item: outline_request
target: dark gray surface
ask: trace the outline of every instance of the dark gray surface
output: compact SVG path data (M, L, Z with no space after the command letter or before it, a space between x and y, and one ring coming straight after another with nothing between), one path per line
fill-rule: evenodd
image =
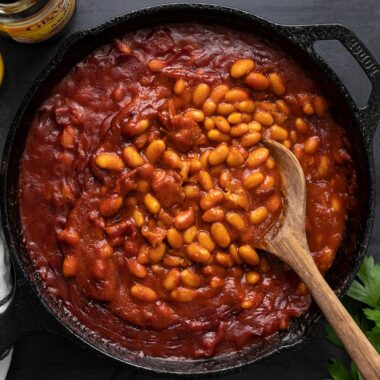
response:
M127 378L148 379L146 374L134 374L127 368L88 353L69 341L44 334L37 334L25 338L16 345L14 356L8 378L13 379L98 379L123 379ZM380 60L380 22L380 3L376 0L359 1L293 0L241 1L214 1L204 2L231 6L254 13L275 22L294 24L327 23L340 23L346 25L358 35L378 60ZM40 45L23 45L0 38L0 49L4 56L6 67L6 76L4 84L0 91L0 150L2 150L6 134L13 116L24 94L38 74L55 53L63 37ZM306 379L322 379L327 377L326 367L328 358L336 356L345 358L343 353L325 341L322 330L316 337L299 351L286 353L262 363L256 365L242 373L226 377L226 379ZM76 14L68 33L94 26L120 14L147 6L180 1L92 0L79 0ZM368 82L343 49L337 49L337 43L324 43L319 49L341 77L359 104L365 104L369 89ZM375 256L380 262L380 215L378 212L368 253ZM380 133L377 132L374 142L378 181L380 173Z

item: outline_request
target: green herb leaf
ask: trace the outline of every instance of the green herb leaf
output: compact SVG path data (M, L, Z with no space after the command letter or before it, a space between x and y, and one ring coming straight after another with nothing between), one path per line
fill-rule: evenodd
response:
M356 280L353 283L347 294L349 296L374 308L380 308L380 265L377 265L372 257L365 257L365 258L357 276L360 281Z
M359 373L355 363L353 362L351 362L351 366L350 371L351 369L351 375L353 380L365 380Z
M365 308L363 311L367 319L375 322L376 326L379 326L380 328L380 310Z
M330 375L333 380L353 380L349 371L343 364L334 359L330 359L330 361L328 365L328 371Z
M368 338L376 350L380 353L380 328L378 327L376 327L374 328L366 334Z
M370 331L373 332L380 333L380 326L376 326Z
M380 355L380 265L376 264L372 257L366 257L358 273L357 278L352 285L344 299L344 303L348 311ZM358 371L354 362L351 362L350 371L338 361L331 359L328 365L328 370L333 380L365 380ZM343 347L340 341L331 326L325 325L325 331L327 339L339 347ZM368 306L364 308L364 304Z
M339 338L336 334L334 330L331 326L330 324L326 323L324 327L324 332L325 330L326 337L330 342L339 347L343 348L343 346Z

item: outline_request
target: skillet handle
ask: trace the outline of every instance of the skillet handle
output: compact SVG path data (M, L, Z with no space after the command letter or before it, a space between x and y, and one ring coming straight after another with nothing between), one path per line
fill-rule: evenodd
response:
M0 358L4 357L10 347L24 334L35 331L42 331L54 333L61 333L62 327L53 318L42 305L34 291L19 268L17 263L13 263L14 266L8 265L6 257L9 257L2 235L0 233L0 256L1 264L6 264L12 275L11 277L4 271L6 278L5 282L3 278L0 279L1 290L6 289L7 296L3 297L0 307ZM10 277L14 278L13 290L10 284Z
M295 42L315 57L316 60L326 69L331 70L323 59L315 51L313 46L316 41L323 40L339 40L355 59L366 74L372 85L371 93L368 100L368 104L364 107L360 108L355 105L355 110L356 116L363 124L368 132L368 134L365 138L368 146L372 146L372 140L380 118L380 66L374 57L360 39L350 30L343 25L335 24L328 24L330 25L288 26Z

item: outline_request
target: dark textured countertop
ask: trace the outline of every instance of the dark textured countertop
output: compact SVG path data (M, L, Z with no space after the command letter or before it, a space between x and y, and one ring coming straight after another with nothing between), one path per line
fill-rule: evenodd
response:
M0 37L0 50L3 54L6 66L6 76L4 84L0 91L0 151L2 151L6 135L12 119L23 96L41 70L53 56L61 42L70 33L96 25L118 15L147 6L180 1L112 0L78 0L77 10L72 23L66 34L57 40L38 45L23 45ZM8 380L39 379L69 380L104 379L150 379L145 373L136 373L127 367L110 360L90 354L70 341L46 334L35 334L23 338L16 344L10 370L8 376ZM359 36L376 58L380 62L380 3L376 0L335 0L285 0L207 1L203 3L214 3L230 6L251 12L275 22L289 24L340 23L350 28ZM346 361L345 353L326 342L322 329L310 342L297 351L288 352L264 362L260 363L241 373L225 377L225 379L266 379L319 380L327 377L326 365L329 357L338 357ZM324 56L341 77L359 105L365 104L370 87L369 83L362 72L354 65L348 53L336 42L320 44ZM380 213L378 209L368 253L375 256L380 263ZM374 141L377 176L377 200L379 200L380 152L380 133L378 130Z

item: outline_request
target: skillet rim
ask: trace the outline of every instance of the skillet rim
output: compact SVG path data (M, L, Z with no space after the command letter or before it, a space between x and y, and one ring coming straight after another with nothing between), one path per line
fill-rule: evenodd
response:
M54 57L37 78L23 100L13 121L7 137L2 159L0 187L5 195L1 204L1 214L4 222L4 232L11 254L12 261L21 271L32 287L39 300L51 315L73 335L86 345L106 355L124 363L156 373L179 375L187 375L194 376L201 375L205 372L177 372L173 373L145 367L114 356L110 353L105 351L73 330L67 321L63 321L52 308L39 286L24 267L24 263L17 252L13 230L12 223L9 223L8 205L9 201L8 182L11 155L13 151L16 132L19 128L25 112L28 108L36 93L64 58L70 48L78 42L87 38L95 37L99 34L118 25L126 23L131 20L153 13L188 10L197 11L219 12L237 19L249 18L251 22L256 23L255 27L267 29L276 37L287 40L290 44L294 44L297 49L302 49L304 53L320 67L320 65L309 51L294 42L288 35L295 26L277 24L266 20L251 13L224 6L205 4L169 4L140 9L112 19L100 25L85 31L74 33L64 41ZM373 223L375 198L374 193L374 167L373 156L371 147L364 147L362 151L366 152L369 186L368 203L370 207L370 212L363 233L363 238L360 242L355 266L346 280L345 285L339 289L341 297L354 278L366 251ZM306 343L318 330L309 328L307 333L302 334L292 342L281 346L264 355L249 362L228 368L223 368L213 371L208 371L207 375L218 375L237 370L288 349L294 349ZM356 126L363 138L363 129L362 122L355 112L354 102L342 83L333 71L327 72L324 67L320 68L338 90L351 112ZM320 312L312 324L320 323L321 317ZM158 15L163 19L166 15Z

